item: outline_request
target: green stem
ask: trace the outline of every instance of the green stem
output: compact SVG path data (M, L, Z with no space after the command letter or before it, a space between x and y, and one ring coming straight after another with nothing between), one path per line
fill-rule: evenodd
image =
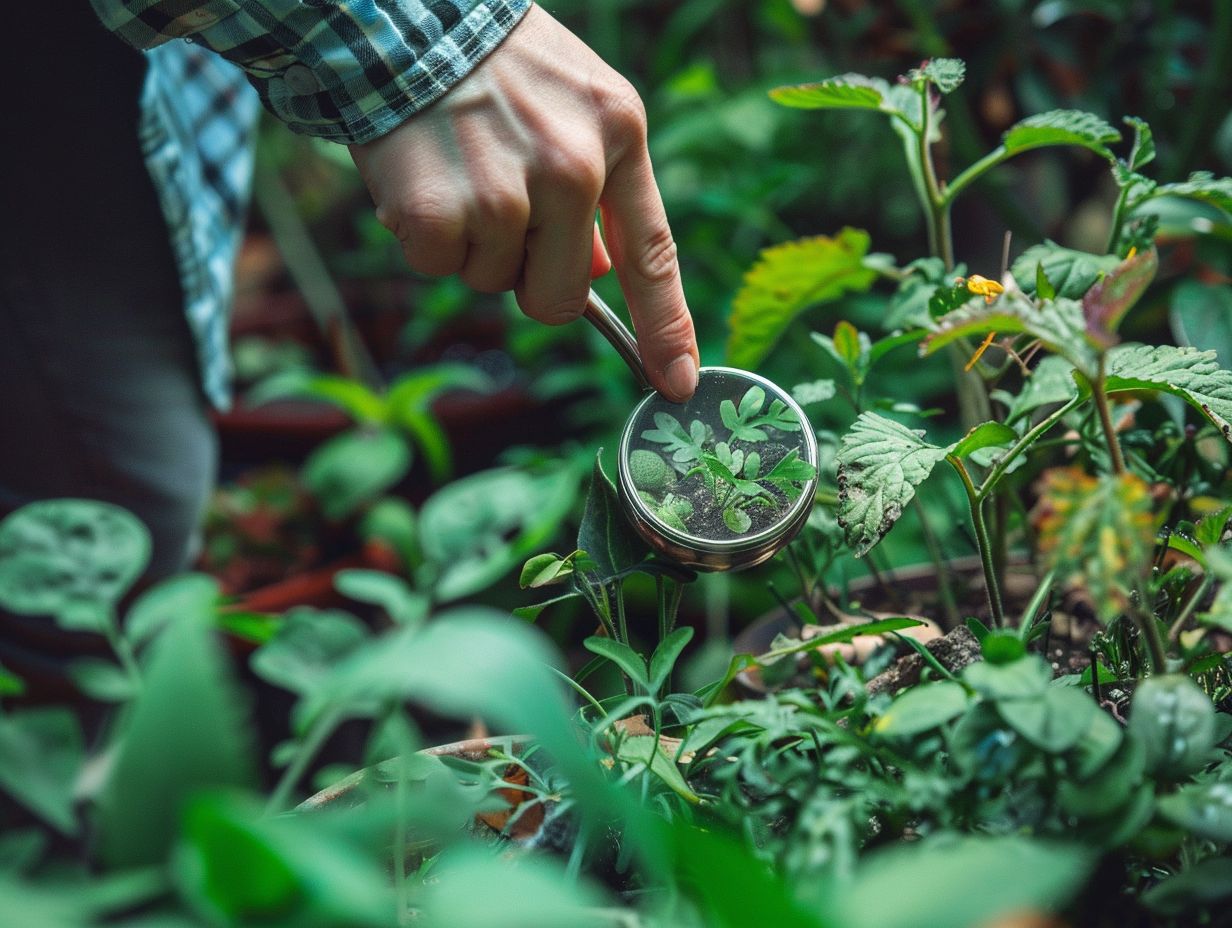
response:
M1055 569L1052 569L1042 578L1036 591L1022 616L1019 627L1019 636L1022 641L1026 642L1035 618L1051 593L1055 578Z
M919 157L922 168L927 197L928 219L931 226L930 241L933 247L933 253L941 257L947 271L951 271L955 265L950 231L949 210L942 197L937 178L929 138L931 134L932 115L927 81L921 81L919 87L921 106L921 130L918 136Z
M1125 472L1125 464L1121 449L1112 418L1108 399L1105 389L1104 357L1101 355L1098 376L1093 386L1093 397L1096 405L1110 455L1113 474L1120 475Z
M1111 253L1120 235L1120 231L1124 220L1124 215L1128 200L1130 185L1121 188L1115 204L1113 214L1111 219L1108 238L1104 249L1106 253Z
M613 592L616 600L617 616L617 628L619 636L618 640L623 643L627 644L629 640L625 604L623 593L623 581L616 581L613 585Z
M1167 669L1166 650L1155 618L1146 609L1146 599L1140 595L1139 609L1133 610L1133 618L1146 643L1153 671L1157 674L1166 673Z
M1202 581L1192 597L1187 601L1181 612L1171 626L1169 631L1168 640L1173 643L1179 640L1179 636L1185 624L1207 593L1213 582L1212 575L1208 573L1203 576Z
M946 459L958 471L968 498L971 516L986 582L986 590L994 627L1004 627L1004 615L1000 591L992 556L992 548L982 511L982 503L966 468L961 459L951 454Z
M1049 430L1069 412L1081 403L1081 397L1076 396L1068 402L1043 419L1035 426L1028 431L997 461L983 481L976 495L980 502L985 500L1016 459L1026 450L1033 445L1038 438Z
M1011 155L1003 146L999 146L972 164L949 182L942 196L942 204L948 208L954 201L958 195L986 172L1008 159Z
M271 795L265 808L265 815L272 815L284 811L293 790L304 774L308 766L333 731L338 721L338 714L333 711L319 717L300 746L294 758L283 774Z

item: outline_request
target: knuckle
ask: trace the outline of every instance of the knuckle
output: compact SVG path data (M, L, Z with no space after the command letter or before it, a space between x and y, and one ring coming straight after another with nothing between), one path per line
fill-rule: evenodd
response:
M529 211L529 207L525 197L509 188L488 188L475 193L474 208L477 220L482 223L509 225L525 224Z
M567 192L594 202L602 191L605 180L605 168L602 158L595 158L572 147L567 142L550 147L542 153L540 160L542 173L548 183Z
M634 87L626 80L621 78L605 86L601 94L599 105L605 124L611 127L619 136L639 140L645 138L647 129L647 117L644 103Z
M581 316L585 308L586 292L572 296L564 297L555 296L541 300L524 293L518 293L518 305L525 315L547 325L563 325L574 321Z
M652 285L660 285L670 283L678 277L678 258L677 247L671 232L665 225L652 231L635 251L630 269L645 282Z

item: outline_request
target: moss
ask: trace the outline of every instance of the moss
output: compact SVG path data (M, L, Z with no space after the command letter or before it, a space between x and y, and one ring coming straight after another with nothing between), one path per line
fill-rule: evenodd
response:
M665 490L674 480L674 473L670 465L657 453L644 449L638 449L631 453L628 460L629 472L635 486L640 490L655 492Z

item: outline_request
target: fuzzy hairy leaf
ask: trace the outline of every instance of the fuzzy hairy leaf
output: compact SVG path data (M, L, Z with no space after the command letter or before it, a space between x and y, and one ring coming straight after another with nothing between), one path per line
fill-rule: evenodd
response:
M889 86L884 80L857 74L844 74L817 82L776 87L769 92L771 99L783 106L804 109L856 109L885 110L889 93Z
M861 556L879 542L901 515L906 504L913 498L916 487L928 477L937 463L944 459L949 450L924 441L922 432L909 429L895 421L867 411L859 417L842 441L837 455L839 495L838 522L845 530L848 543L857 556Z
M965 77L966 67L962 60L954 58L935 58L926 62L918 69L913 69L909 75L912 79L921 78L928 80L943 94L951 93L961 85Z
M1067 402L1077 394L1077 388L1073 376L1073 367L1066 359L1056 356L1047 356L1034 368L1019 394L1010 401L1006 422L1011 423L1039 408Z
M1216 177L1208 171L1193 172L1186 181L1156 186L1150 193L1151 198L1173 196L1196 200L1210 205L1232 215L1232 177Z
M742 287L734 299L727 350L728 362L733 366L750 369L762 361L798 314L809 307L835 299L846 292L867 290L876 278L875 272L863 264L870 240L867 232L845 227L836 237L817 236L786 243L764 250L755 265L746 273Z
M961 338L984 335L989 332L1012 335L1025 334L1037 339L1049 350L1066 358L1075 366L1083 370L1092 370L1095 363L1093 351L1087 341L1081 304L1074 300L1062 299L1047 301L1039 308L1021 299L1002 299L990 307L980 302L968 303L937 320L937 329L921 342L921 354L928 355Z
M1155 390L1179 397L1204 414L1232 442L1232 371L1219 367L1216 352L1170 346L1150 346L1130 343L1113 349L1108 352L1106 389L1109 394L1137 390Z
M1114 255L1097 255L1060 246L1050 240L1028 248L1012 263L1011 272L1022 291L1030 296L1037 296L1037 270L1042 272L1054 289L1056 296L1072 299L1080 299L1102 276L1116 267L1120 259Z
M1092 477L1075 468L1059 468L1046 472L1036 516L1041 551L1061 581L1079 585L1088 593L1099 619L1108 622L1124 611L1149 565L1155 534L1153 503L1147 483L1130 473Z
M1059 109L1027 117L1009 128L1003 135L1003 146L1009 153L1014 154L1040 147L1056 145L1075 145L1084 147L1110 160L1112 156L1106 145L1120 141L1121 135L1117 130L1099 117L1083 111Z

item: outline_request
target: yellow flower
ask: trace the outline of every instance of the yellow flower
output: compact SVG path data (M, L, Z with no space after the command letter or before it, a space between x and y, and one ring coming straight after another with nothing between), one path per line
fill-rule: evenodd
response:
M1004 291L1004 287L997 281L975 274L965 279L966 287L971 294L983 296L986 304L990 304Z

